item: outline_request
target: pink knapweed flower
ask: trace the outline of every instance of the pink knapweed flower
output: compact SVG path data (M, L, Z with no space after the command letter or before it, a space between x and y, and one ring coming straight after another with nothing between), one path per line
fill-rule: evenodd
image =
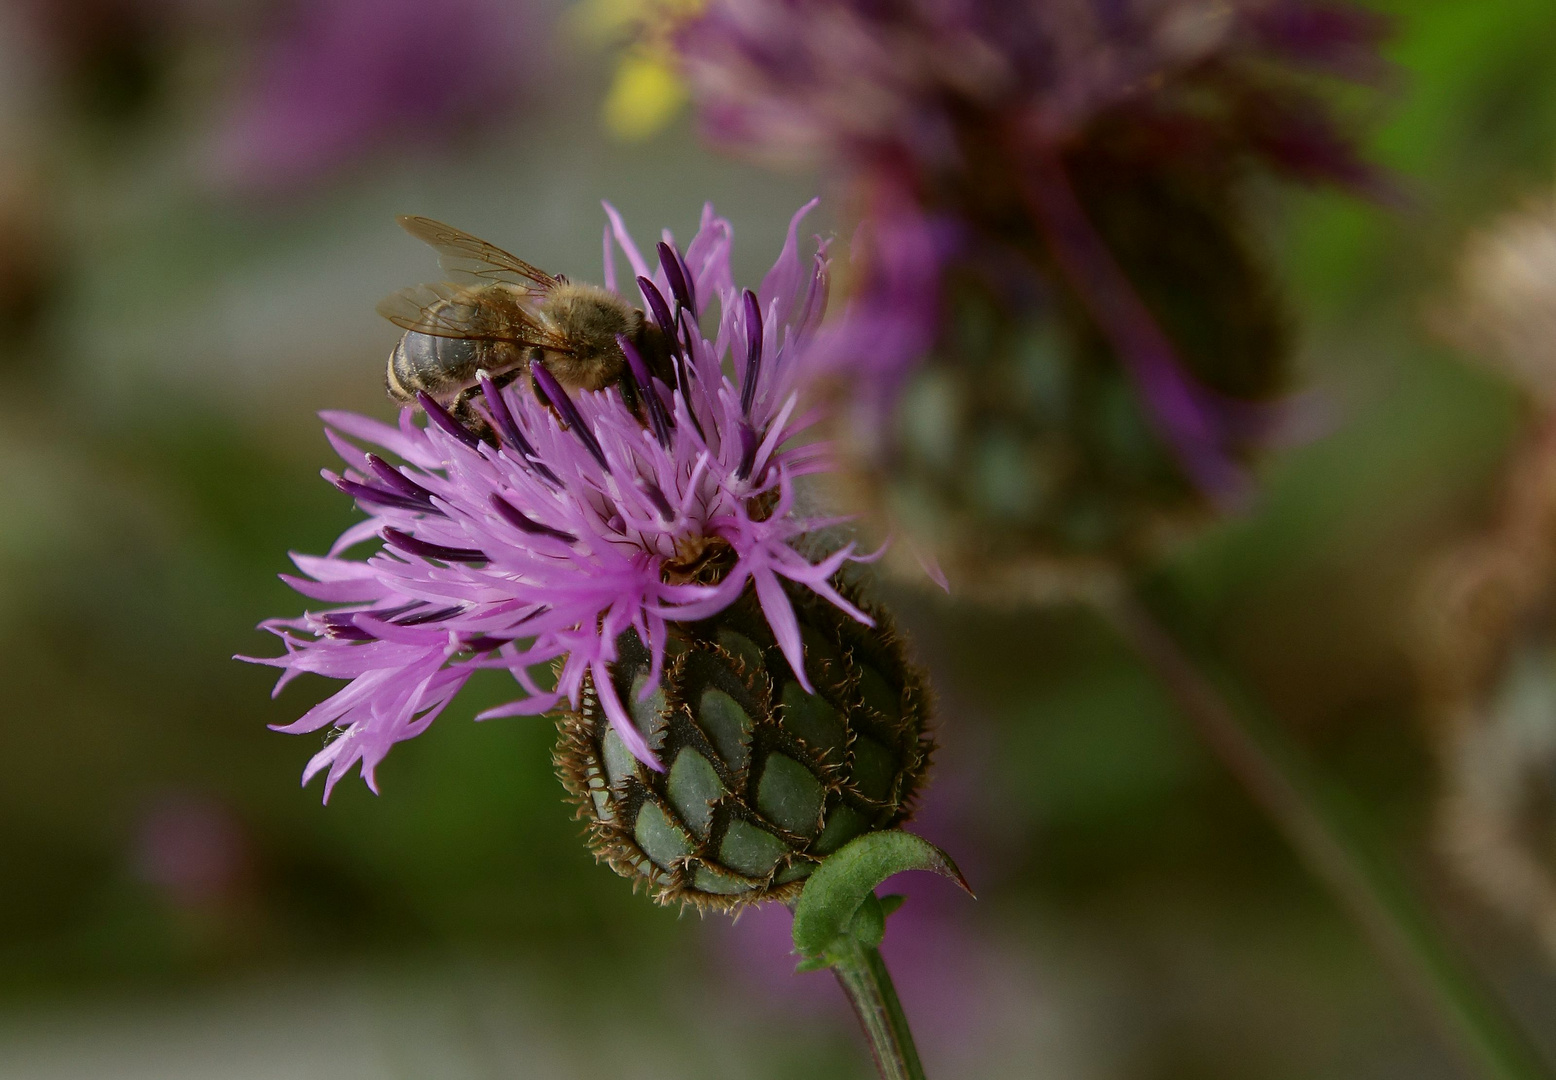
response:
M493 0L446 0L435 5L409 0L315 0L309 4L278 6L235 80L204 151L209 172L221 186L251 194L286 191L313 184L376 153L439 145L466 129L512 119L523 105L532 108L549 77L548 45L554 5Z
M484 404L494 440L482 442L429 397L422 400L426 425L408 408L395 426L350 413L326 412L327 435L347 466L325 477L356 499L369 518L345 531L326 556L292 556L305 577L285 577L300 593L331 606L263 624L286 644L284 656L246 659L284 669L276 690L308 671L350 683L282 730L296 734L333 728L333 737L305 768L304 782L327 770L325 797L355 764L376 793L375 769L395 743L424 732L478 668L502 668L514 675L523 695L479 718L543 713L566 702L578 709L587 680L626 746L644 763L660 767L607 674L621 634L634 630L653 658L645 700L658 684L671 624L709 618L752 587L784 656L808 690L801 637L782 580L801 583L864 622L870 621L828 582L855 553L852 545L814 559L802 550L801 537L834 521L806 518L796 508L796 481L827 466L824 446L795 441L814 417L799 410L803 353L825 308L829 267L823 242L807 267L799 255L798 228L811 203L792 219L784 249L756 292L736 290L730 270L731 226L706 207L697 234L682 254L667 231L651 268L609 206L604 285L617 290L612 241L629 260L645 308L676 343L674 386L654 378L625 341L631 376L626 385L568 395L538 362L526 378L501 389L483 379ZM715 298L720 308L713 341L698 328ZM555 687L537 683L532 668L555 665ZM374 445L400 463L360 448L352 439ZM364 559L349 554L368 542L376 546Z
M823 0L710 0L668 35L707 139L759 161L820 165L847 181L867 231L847 337L829 352L863 401L849 427L883 454L892 453L890 419L937 336L953 328L952 278L987 280L1010 312L1040 316L1072 304L1084 312L1122 364L1159 437L1197 488L1226 504L1239 503L1249 488L1247 453L1278 432L1284 411L1218 371L1208 380L1201 369L1223 364L1243 373L1264 361L1242 342L1208 349L1177 327L1225 321L1203 298L1216 290L1197 284L1166 313L1152 266L1123 242L1132 238L1140 250L1192 249L1209 228L1170 200L1188 190L1214 210L1211 224L1242 244L1240 186L1252 171L1386 195L1389 182L1360 159L1322 89L1325 75L1371 81L1384 71L1376 47L1385 23L1366 9L1318 0ZM1246 267L1197 266L1195 274L1245 275ZM1171 283L1181 272L1168 265L1157 271Z

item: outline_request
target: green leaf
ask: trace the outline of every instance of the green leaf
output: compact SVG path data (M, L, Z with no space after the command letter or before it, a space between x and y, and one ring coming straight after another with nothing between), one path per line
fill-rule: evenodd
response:
M918 869L935 871L954 880L971 894L966 882L950 856L920 837L896 829L869 833L854 839L824 860L808 880L794 910L793 939L797 951L807 957L823 956L840 936L855 929L864 935L875 936L877 921L883 935L885 914L880 903L872 903L870 913L861 913L861 907L874 900L873 890L887 878L902 871ZM855 914L864 914L856 928Z
M883 907L873 893L868 893L865 897L848 924L847 934L862 944L872 948L878 947L884 939L885 929L885 915Z

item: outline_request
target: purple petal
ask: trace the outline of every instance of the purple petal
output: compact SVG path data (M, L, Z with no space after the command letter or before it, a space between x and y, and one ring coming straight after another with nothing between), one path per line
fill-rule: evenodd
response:
M424 392L418 391L416 396L419 403L431 422L451 437L472 450L478 449L480 444L479 439L456 420L440 403Z
M760 287L761 308L765 310L775 310L780 324L788 320L793 311L801 272L798 251L798 230L801 222L819 203L819 198L813 198L800 209L791 219L782 251L774 265L765 276Z
M656 247L662 271L672 295L680 306L695 313L697 309L689 281L683 272L679 253L669 243L661 242Z
M538 363L531 368L531 376L546 398L561 415L565 424L582 443L585 448L603 468L610 469L605 456L594 434L589 429L571 398L544 366Z
M604 287L612 293L619 293L617 286L617 277L611 228L608 224L604 229L603 242L603 269Z
M741 399L741 411L749 417L755 397L763 344L763 329L760 304L755 294L746 289L743 296L744 325L747 343L747 353Z
M656 771L663 773L664 769L618 698L606 662L597 659L591 666L590 671L597 697L612 726L634 757Z
M764 614L783 654L803 689L811 695L815 692L805 671L803 645L794 611L777 578L768 569L753 570L752 579Z
M619 246L627 257L635 276L648 277L651 272L625 227L620 215L613 205L608 202L601 203L609 219L611 232Z
M436 456L429 453L424 437L417 433L416 437L408 437L399 429L370 418L351 413L336 411L323 411L318 415L331 427L350 435L384 448L404 459L423 466L437 467Z

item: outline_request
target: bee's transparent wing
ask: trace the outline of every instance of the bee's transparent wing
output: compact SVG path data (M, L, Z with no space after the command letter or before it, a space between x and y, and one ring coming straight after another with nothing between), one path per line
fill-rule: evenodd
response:
M392 294L377 305L377 312L403 330L445 338L503 341L561 352L572 352L566 340L548 329L519 303L505 305L500 309L490 304L469 303L467 289L448 283L417 285Z
M426 217L403 215L396 220L408 233L435 248L439 253L439 264L453 280L480 283L506 282L532 293L549 291L559 283L557 278L489 243L453 227Z

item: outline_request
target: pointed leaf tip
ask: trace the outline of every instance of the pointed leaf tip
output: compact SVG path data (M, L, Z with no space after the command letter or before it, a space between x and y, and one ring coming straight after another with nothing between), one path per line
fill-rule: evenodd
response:
M927 840L901 830L886 830L864 834L847 844L825 860L808 879L794 909L793 940L797 952L808 957L824 955L840 935L849 932L857 913L873 899L873 890L888 877L907 870L931 870L955 881L972 896L972 891L952 858Z

